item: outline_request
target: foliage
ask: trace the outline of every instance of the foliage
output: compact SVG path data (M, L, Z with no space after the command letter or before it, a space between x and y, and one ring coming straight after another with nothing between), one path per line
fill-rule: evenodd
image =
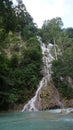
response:
M22 33L21 34L23 39L26 40L30 39L30 38L35 36L36 34L37 29L36 28L35 24L34 24L30 22L28 25L24 25L26 26L22 29Z
M38 84L41 77L40 70L41 70L42 60L42 55L40 45L37 39L35 38L33 38L32 41L32 42L30 42L32 40L28 40L30 41L26 44L26 49L25 47L22 51L22 55L20 60L18 57L19 56L13 53L12 57L9 60L8 57L6 55L0 54L0 85L0 108L3 109L6 104L7 106L7 107L5 107L6 110L8 108L8 105L8 104L13 103L22 103L28 99L31 94L33 92L36 90ZM25 95L27 94L26 93L28 94L28 93L30 89L30 95ZM34 39L35 39L34 41L33 39Z
M14 6L12 1L10 0L0 0L0 109L8 109L9 104L12 103L23 103L31 97L32 97L36 89L40 79L41 79L41 75L40 73L42 62L42 55L40 45L36 37L36 33L37 29L35 24L33 23L33 19L26 9L25 5L23 4L22 0L18 0L18 4L15 6ZM22 41L25 40L26 42Z
M43 41L44 42L48 44L50 41L53 45L54 43L54 50L53 48L52 52L55 56L56 58L57 59L52 62L52 69L53 73L52 75L53 81L55 85L58 89L62 95L63 96L69 98L67 99L73 98L73 91L71 87L72 86L68 86L69 82L68 84L67 77L71 77L69 78L73 79L73 28L68 28L64 29L62 28L63 24L61 18L57 17L58 18L54 18L50 20L45 21L42 27L43 28L39 30L39 35L42 37ZM58 56L58 51L56 50L60 49L60 53Z
M55 17L57 18L54 18L50 20L45 21L40 32L40 34L44 41L48 43L49 42L53 43L55 39L56 41L60 35L61 31L61 28L63 24L61 18L59 17Z
M5 29L6 33L7 32L11 31L9 30L14 31L15 29L16 23L15 25L16 22L15 21L16 15L15 17L15 12L12 6L13 4L11 0L0 0L0 17L1 19L0 24L3 29Z
M53 61L52 66L53 75L52 73L53 80L54 82L56 87L57 87L59 91L62 95L63 96L68 98L69 99L73 98L73 89L71 88L72 87L67 85L69 84L67 78L67 77L71 77L73 80L73 59L72 61L73 57L73 48L71 47L67 47L62 56L61 56L57 59L59 60Z
M29 13L27 11L25 6L22 1L23 0L19 0L21 1L18 1L18 4L15 8L16 18L17 22L17 26L16 30L17 32L21 32L22 36L25 36L26 39L27 35L27 33L26 35L28 29L28 35L31 35L29 34L30 28L34 28L33 20L33 19ZM31 27L32 25L33 27ZM25 34L24 35L24 33L25 33Z

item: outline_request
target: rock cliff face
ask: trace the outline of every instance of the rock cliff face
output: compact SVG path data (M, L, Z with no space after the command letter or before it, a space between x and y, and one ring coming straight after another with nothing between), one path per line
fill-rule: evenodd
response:
M73 99L69 99L69 100L65 98L64 99L63 97L62 102L64 106L64 108L67 108L72 107L73 109Z
M39 110L53 109L56 108L62 108L63 106L61 102L60 101L59 93L58 92L54 85L50 82L48 82L48 84L44 87L41 89L41 92L40 90L37 96L37 99L35 103L36 108Z
M60 108L71 108L69 107L73 108L73 99L69 99L60 97L60 95L58 91L51 81L50 82L49 80L47 85L42 87L41 92L40 90L37 96L37 99L35 103L35 107L39 110L55 109Z

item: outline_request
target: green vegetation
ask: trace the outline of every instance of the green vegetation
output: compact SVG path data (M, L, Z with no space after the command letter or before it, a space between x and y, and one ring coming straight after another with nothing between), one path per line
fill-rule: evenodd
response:
M43 25L41 30L39 31L39 35L42 37L43 41L47 43L47 45L50 41L53 45L54 43L54 50L53 48L52 53L55 59L52 63L52 69L53 73L52 75L53 81L55 85L58 89L61 94L62 97L67 97L65 98L69 99L73 98L73 91L72 87L73 83L73 28L70 27L70 28L63 29L63 24L61 18L57 17L58 18L54 18L50 20L45 21ZM60 52L57 51L60 49Z
M73 75L72 71L73 73L73 66L72 64L70 68L69 64L71 64L70 60L68 59L67 63L64 59L64 61L60 58L57 60L52 62L52 68L53 74L52 75L54 83L57 88L61 94L62 97L67 97L65 98L69 99L73 98L73 89L71 88L72 84L70 83L69 82L68 78L69 76L72 80Z
M39 33L39 34L42 38L44 42L48 43L49 42L54 43L54 39L57 43L57 41L61 35L61 28L63 25L62 21L60 17L56 17L58 18L54 18L50 20L44 21L42 28Z
M42 76L40 72L41 71L42 59L42 55L40 45L36 37L36 33L37 31L36 26L33 22L33 20L29 13L27 11L25 6L22 2L22 0L18 0L18 4L15 8L11 0L1 0L0 3L0 8L1 12L0 17L0 110L8 110L10 104L15 104L13 103L19 104L23 103L30 99L34 94L34 93L36 90L39 82Z

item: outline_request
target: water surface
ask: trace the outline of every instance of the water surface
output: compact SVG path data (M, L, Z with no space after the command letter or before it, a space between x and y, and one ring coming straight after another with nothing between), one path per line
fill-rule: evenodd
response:
M4 113L0 114L0 130L73 130L73 114L68 114L54 113L47 111L40 111L42 112L38 111L40 112L20 112L8 113Z

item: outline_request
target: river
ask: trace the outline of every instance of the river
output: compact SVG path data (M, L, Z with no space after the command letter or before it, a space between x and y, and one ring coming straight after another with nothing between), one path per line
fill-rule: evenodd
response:
M4 113L0 114L0 130L73 130L73 113L59 113L51 111L39 111L35 112L20 112L8 113Z

